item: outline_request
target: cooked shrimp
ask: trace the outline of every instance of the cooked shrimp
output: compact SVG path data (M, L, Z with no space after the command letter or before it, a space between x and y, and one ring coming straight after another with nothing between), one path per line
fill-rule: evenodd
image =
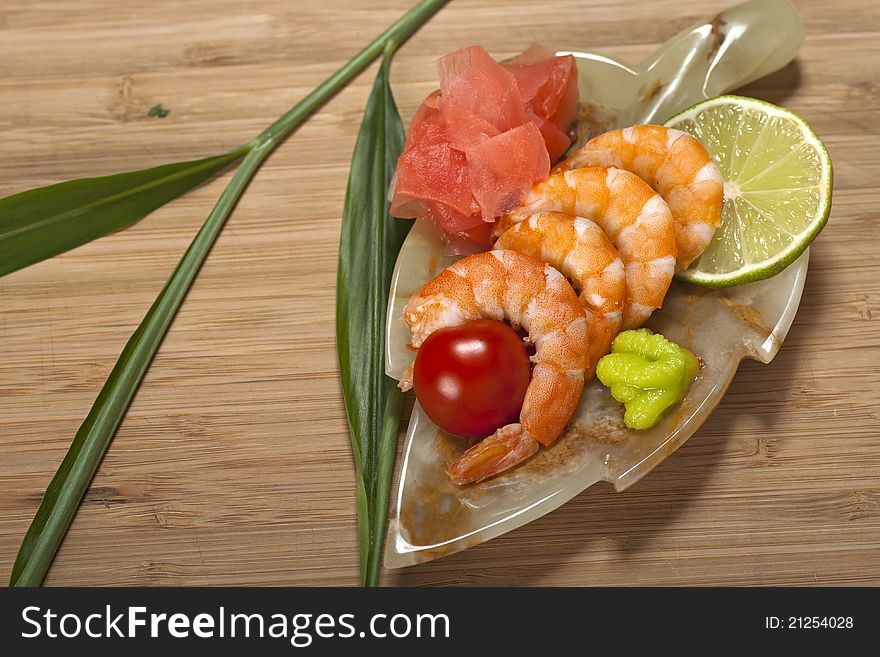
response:
M677 255L673 219L667 203L634 173L612 167L585 167L556 173L533 187L520 208L498 220L496 232L523 221L538 212L555 211L592 220L606 233L621 255L624 264L627 287L627 299L623 310L622 329L638 328L661 305L672 279Z
M610 350L611 343L620 328L627 289L624 266L619 253L599 226L588 219L550 211L535 214L505 231L494 245L494 249L509 249L541 260L557 269L572 282L586 311L590 352L587 379L592 376L596 362Z
M704 147L695 137L681 131L656 125L637 125L608 132L594 138L572 156L559 165L558 170L563 171L586 166L614 166L634 173L643 179L664 198L671 210L676 226L675 231L678 251L677 266L682 269L687 268L706 248L720 223L723 198L723 180L717 167Z
M539 444L549 447L556 441L576 408L584 385L584 372L589 357L585 313L570 283L555 269L531 257L507 250L496 250L469 256L452 265L422 287L410 300L404 312L404 320L412 332L411 346L418 348L431 333L441 328L460 325L475 319L508 320L513 327L525 329L536 350L532 357L533 371L520 414L520 422L507 425L469 449L450 466L449 475L458 484L472 483L495 475L531 457L539 448ZM405 391L411 385L411 374L401 379L401 386Z

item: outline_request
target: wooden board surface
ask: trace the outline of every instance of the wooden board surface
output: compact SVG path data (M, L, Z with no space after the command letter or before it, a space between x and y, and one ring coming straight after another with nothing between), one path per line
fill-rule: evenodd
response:
M746 89L745 93L783 104L807 118L827 144L835 165L834 207L828 227L815 244L801 309L780 355L768 366L746 361L713 418L676 454L624 494L598 484L548 516L486 544L433 563L383 574L382 583L399 585L880 584L880 233L876 224L880 174L880 9L872 0L800 0L807 38L796 63ZM356 585L357 579L353 468L337 373L334 340L334 287L339 220L351 151L374 69L370 69L317 114L267 162L231 218L133 402L45 583L52 585ZM3 1L0 17L0 196L53 182L219 153L251 138L411 6L410 0L107 1ZM222 189L225 176L166 206L135 227L0 279L0 576L6 582L17 548L49 480L116 358ZM392 84L405 119L436 82L433 61L446 51L480 41L497 57L509 56L535 40L561 48L592 49L635 61L694 20L733 4L730 0L676 0L671 2L455 0L402 49L395 63ZM172 111L164 120L145 115L158 102Z

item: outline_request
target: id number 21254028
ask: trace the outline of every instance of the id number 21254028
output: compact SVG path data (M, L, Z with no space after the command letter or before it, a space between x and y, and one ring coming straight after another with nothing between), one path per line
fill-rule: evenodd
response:
M765 629L852 629L854 626L854 619L850 616L791 616L787 617L765 616Z

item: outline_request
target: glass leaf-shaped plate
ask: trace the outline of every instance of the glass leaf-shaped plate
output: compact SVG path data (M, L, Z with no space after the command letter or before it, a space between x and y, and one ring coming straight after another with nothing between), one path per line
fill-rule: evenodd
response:
M453 484L445 473L450 463L463 452L468 443L435 427L416 403L409 425L385 551L385 567L396 568L430 560L478 544L547 514L597 481L607 480L621 491L636 482L684 443L698 429L719 402L744 357L770 363L785 338L799 304L809 258L809 250L782 273L765 281L718 291L675 282L647 326L700 355L705 365L682 403L648 431L635 432L622 425L622 408L594 378L588 385L567 430L551 449L542 449L528 462L488 481L463 487ZM785 66L794 58L802 38L800 19L788 0L752 0L696 24L661 46L652 56L634 67L601 55L570 51L577 59L581 99L578 129L581 142L598 132L635 123L658 123L700 100L723 94ZM444 255L444 245L428 222L419 221L408 236L399 255L392 282L387 325L386 372L396 379L415 359L401 314L411 294L458 258Z

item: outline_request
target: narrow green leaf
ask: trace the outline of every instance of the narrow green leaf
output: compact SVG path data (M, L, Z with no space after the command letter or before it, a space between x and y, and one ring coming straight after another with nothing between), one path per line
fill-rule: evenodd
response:
M384 323L390 281L396 256L412 222L391 218L386 197L396 161L403 149L405 134L387 79L394 48L393 44L387 48L369 99L354 150L343 213L337 280L337 347L341 378L356 466L362 583L368 586L377 584L384 537L391 475L396 454L401 396L393 381L384 374Z
M144 319L127 343L49 486L21 546L12 570L10 584L17 586L33 586L41 583L85 492L155 353L165 336L172 320L231 211L259 165L271 149L257 147L247 155Z
M76 247L96 238L132 225L159 207L211 178L247 153L252 144L247 144L223 155L101 177L74 180L23 192L0 199L0 276L4 275Z
M396 45L403 42L449 0L423 0L357 55L259 135L160 294L126 345L51 482L23 541L13 567L10 582L14 586L37 586L42 582L66 533L87 488L152 359L165 336L178 309L233 208L263 161L274 148L312 113L342 88L384 51L387 59L382 71L387 77L387 60ZM360 501L372 499L376 485L371 483L371 488L358 493L358 517L362 517ZM399 233L390 241L398 248L402 238ZM386 268L393 265L381 259Z

